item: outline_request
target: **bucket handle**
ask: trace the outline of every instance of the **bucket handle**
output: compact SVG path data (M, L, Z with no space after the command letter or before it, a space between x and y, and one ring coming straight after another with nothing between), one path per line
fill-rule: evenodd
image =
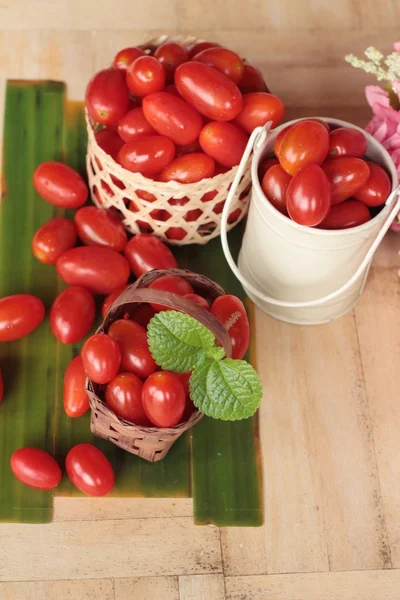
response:
M265 126L256 128L252 133L249 139L231 186L222 212L221 223L221 241L225 257L232 271L241 284L258 299L262 301L276 306L292 308L303 308L321 305L336 298L345 292L356 282L368 265L396 215L400 210L400 185L393 190L386 202L388 206L397 195L397 200L368 251L364 259L356 271L347 282L338 289L323 297L309 301L300 301L294 302L286 301L282 301L262 293L247 280L236 265L231 253L227 237L227 226L230 209L232 203L241 178L244 172L247 161L252 151L260 148L265 142L272 123L268 122Z

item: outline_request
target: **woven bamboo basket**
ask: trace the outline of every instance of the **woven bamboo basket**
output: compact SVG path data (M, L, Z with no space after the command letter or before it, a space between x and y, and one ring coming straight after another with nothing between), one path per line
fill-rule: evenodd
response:
M224 347L226 356L231 357L231 342L227 330L209 311L186 299L173 293L148 288L149 284L161 276L169 274L178 275L191 283L195 292L201 294L211 303L218 296L226 294L224 289L206 277L187 270L155 270L145 274L123 292L110 308L104 320L97 333L107 333L109 327L115 320L134 316L135 312L142 303L154 302L164 305L170 309L181 311L195 318L213 332L219 344ZM97 436L108 440L126 451L139 456L151 462L155 462L164 458L175 441L187 430L197 423L204 415L198 411L193 412L188 421L180 423L173 428L163 428L139 426L117 417L104 401L104 387L86 379L86 391L89 397L91 409L91 431Z
M222 209L238 167L234 167L228 171L192 184L183 184L176 182L158 182L127 170L120 165L97 144L96 136L99 126L89 118L86 112L86 120L88 135L87 162L87 170L92 200L97 206L108 209L113 209L122 220L127 230L133 234L149 232L173 245L204 244L219 235ZM247 213L251 186L250 157L237 190L230 215L228 230L236 226ZM140 46L150 52L167 41L175 41L190 47L198 41L194 36L168 36L164 35Z

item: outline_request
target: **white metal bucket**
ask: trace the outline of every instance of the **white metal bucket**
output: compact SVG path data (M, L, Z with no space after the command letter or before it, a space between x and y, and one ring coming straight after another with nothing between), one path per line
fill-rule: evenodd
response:
M222 215L221 240L225 256L232 270L248 295L262 310L276 318L287 322L301 324L320 324L336 319L351 310L359 299L366 281L372 257L400 208L400 195L396 170L390 156L380 143L363 130L349 123L334 119L317 117L334 126L356 128L363 132L368 142L367 156L384 167L391 173L392 191L380 213L364 225L344 230L323 230L299 225L276 210L263 194L258 177L258 166L263 157L272 154L274 140L281 129L299 120L294 120L270 131L270 123L253 131L229 193ZM253 149L252 170L252 193L247 223L237 266L234 261L228 245L226 225L235 191L248 158Z

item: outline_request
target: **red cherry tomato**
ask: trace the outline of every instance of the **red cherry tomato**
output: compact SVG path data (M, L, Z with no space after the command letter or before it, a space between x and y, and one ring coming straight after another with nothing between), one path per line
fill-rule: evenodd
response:
M81 354L86 375L94 382L100 384L107 384L117 373L121 364L121 351L117 341L108 335L102 333L92 335L87 339L82 348Z
M331 205L331 188L327 177L321 167L312 163L300 170L292 179L286 191L286 204L287 210L291 218L296 222L302 225L309 226L315 226L322 222L329 212Z
M91 293L82 287L71 286L60 293L54 301L50 313L50 323L53 334L57 340L64 344L69 344L77 342L88 334L94 322L96 309L94 299Z
M303 167L313 164L322 164L328 154L329 146L329 135L325 127L319 122L309 120L301 121L290 127L284 136L279 151L278 156L281 166L291 175L298 173Z
M244 67L244 73L239 85L239 88L243 95L244 94L259 92L268 92L267 87L260 72L256 68L251 65L246 64Z
M248 141L248 136L240 129L235 125L231 123L219 122L209 122L201 131L199 138L200 145L203 151L219 163L227 167L232 167L239 164Z
M185 391L186 399L190 398L190 378L192 374L191 372L188 373L178 374L178 376L182 383Z
M235 53L228 49L219 47L204 49L193 57L193 60L200 62L214 68L222 73L230 79L236 84L239 84L243 77L244 73L244 64L240 57Z
M194 290L190 283L181 277L174 275L166 275L160 277L151 283L148 287L152 289L157 289L177 294L183 296L187 294L192 294ZM157 304L151 304L155 311L161 311L166 310L165 306Z
M149 376L143 385L142 396L142 402L145 413L150 421L159 428L167 428L174 427L181 420L185 407L185 391L182 383L177 374L167 371L159 371Z
M385 170L379 165L370 161L366 161L367 164L370 170L370 175L365 185L354 194L354 198L361 201L368 206L379 206L385 203L391 191L391 181Z
M135 47L129 47L121 50L117 53L114 59L113 64L114 68L125 70L131 65L133 61L140 56L144 56L144 52L141 48Z
M105 395L107 404L114 413L119 417L137 425L146 426L150 424L144 412L141 400L142 389L143 385L142 381L135 375L131 373L119 373L107 386Z
M127 244L127 235L122 224L106 210L93 206L85 206L78 210L74 216L74 221L78 235L82 243L88 246L102 246L110 248L118 252L122 252Z
M110 463L104 454L97 448L90 444L83 443L75 446L70 450L66 457L65 465L67 474L70 480L77 489L89 496L104 496L111 492L114 486L115 478L114 472Z
M193 143L184 145L177 145L176 148L176 158L186 154L201 152L201 148L198 139L196 139Z
M129 92L124 71L118 69L111 68L102 70L93 76L86 87L85 100L86 106L89 114L95 121L104 125L109 125L117 122L125 114L128 109L129 101Z
M331 158L342 157L357 157L362 158L367 151L367 140L363 133L353 128L339 128L332 131L330 135L329 155Z
M33 184L38 194L47 201L56 206L63 208L77 208L85 204L88 196L88 189L86 184L80 175L73 169L67 165L59 162L50 161L40 164L36 169L33 175Z
M169 138L159 135L144 135L125 144L119 153L118 160L123 167L132 172L138 172L147 177L152 177L161 171L173 160L175 153L175 148L173 143Z
M259 165L259 167L258 172L260 181L262 181L264 176L268 170L269 169L273 166L275 165L279 165L279 163L278 159L274 157L269 157L271 158L264 159Z
M46 452L37 448L26 447L16 450L12 455L10 461L11 470L16 478L22 483L30 487L42 490L51 490L58 486L62 478L62 472L59 466L53 457Z
M179 93L175 85L176 84L168 84L170 85L166 85L163 91L164 91L178 97L180 97Z
M134 321L146 329L148 324L153 316L157 313L150 304L141 304L132 317Z
M38 298L32 295L26 294L19 294L0 298L0 342L9 341L13 341L21 338L35 330L43 320L45 315L45 308L42 301Z
M114 302L121 294L126 288L127 286L126 287L125 285L118 288L113 292L106 297L102 305L102 316L104 319L109 309Z
M215 299L211 306L211 312L227 329L232 342L232 359L242 359L245 355L249 346L250 334L250 329L247 314L244 306L240 299L231 295L224 295Z
M58 217L49 221L40 227L36 232L32 240L32 252L36 259L45 264L55 264L57 259L61 254L75 245L76 241L76 231L73 223L67 219L62 217Z
M3 378L1 368L0 371L0 405L3 399L4 389L4 387Z
M292 179L292 178L278 163L277 165L271 166L265 174L262 180L261 187L266 197L275 208L284 215L288 214L286 206L286 195L287 189Z
M173 81L175 70L181 64L187 61L189 57L188 50L180 44L173 42L166 42L157 48L154 53L154 57L158 59L165 69L167 80Z
M89 399L86 393L85 388L86 373L85 372L82 357L79 355L72 359L72 360L67 367L64 375L63 400L64 409L67 415L72 418L77 418L85 414L90 409Z
M243 101L242 96L236 84L222 73L213 68L198 62L193 61L182 64L177 69L175 75L175 84L181 96L201 113L212 120L227 121L234 119L241 112Z
M88 247L84 246L70 249L59 257L56 264L57 271L64 281L69 285L75 285L83 287L94 293L107 295L116 289L126 284L130 274L129 265L125 258L115 251L108 248L100 247Z
M234 122L249 134L257 127L265 125L268 121L272 121L272 127L276 127L282 119L284 115L284 106L282 102L278 97L268 93L260 92L246 94L243 98L243 106L242 110L236 118Z
M145 117L154 129L160 134L168 137L176 144L183 145L192 143L196 140L203 125L203 121L198 111L197 111L181 98L165 92L159 92L147 96L143 101L143 109Z
M189 54L189 58L192 58L197 54L204 50L209 48L220 47L220 45L216 43L212 42L204 41L200 41L202 42L198 42L190 49Z
M214 176L215 168L215 163L213 159L206 154L199 152L186 154L175 159L162 171L158 177L158 181L176 181L182 183L192 183L197 182L203 179L209 178Z
M158 60L151 56L143 56L136 59L128 68L126 74L126 80L129 88L136 96L143 97L151 93L157 92L164 88L166 80L166 76L164 68Z
M274 154L279 158L283 139L286 134L288 131L292 126L288 126L284 128L278 133L278 134L275 139L274 144L273 151L274 149Z
M131 373L142 379L146 378L158 368L149 350L146 330L136 322L124 319L120 319L112 323L108 331L108 335L116 341L121 351L121 367L123 371Z
M124 144L124 142L118 134L113 130L106 128L101 130L97 133L95 135L97 143L101 148L115 160L117 159L120 150ZM101 162L100 165L101 169Z
M167 246L160 240L150 234L140 234L130 239L125 249L125 255L128 261L134 276L139 277L143 274L154 269L174 269L178 267L177 262L174 256Z
M210 307L206 299L199 295L194 293L189 293L184 295L184 298L188 299L197 304L203 308L210 311Z
M331 187L332 199L332 205L337 204L349 198L365 185L369 177L370 171L367 164L364 160L357 158L341 157L336 159L326 161L322 167L327 177Z
M137 107L126 113L118 123L118 132L120 137L126 142L128 142L140 136L153 134L155 131L149 123L144 115L143 108L141 107Z
M370 220L371 216L367 206L360 201L351 199L331 207L330 211L327 216L318 226L318 228L330 230L345 229L356 227Z

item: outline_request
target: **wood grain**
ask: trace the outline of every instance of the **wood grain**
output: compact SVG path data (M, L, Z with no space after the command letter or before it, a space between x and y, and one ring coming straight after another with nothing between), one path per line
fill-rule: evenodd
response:
M194 576L183 576L179 578L179 586L180 600L225 600L225 592L224 579L223 575L196 575Z
M114 583L115 589L115 600L180 600L179 595L178 577L140 577L142 578L124 579L116 579Z
M99 579L97 580L71 581L28 582L12 583L4 583L0 584L0 600L115 600L114 593L113 582L109 579ZM171 600L167 597L166 600Z

